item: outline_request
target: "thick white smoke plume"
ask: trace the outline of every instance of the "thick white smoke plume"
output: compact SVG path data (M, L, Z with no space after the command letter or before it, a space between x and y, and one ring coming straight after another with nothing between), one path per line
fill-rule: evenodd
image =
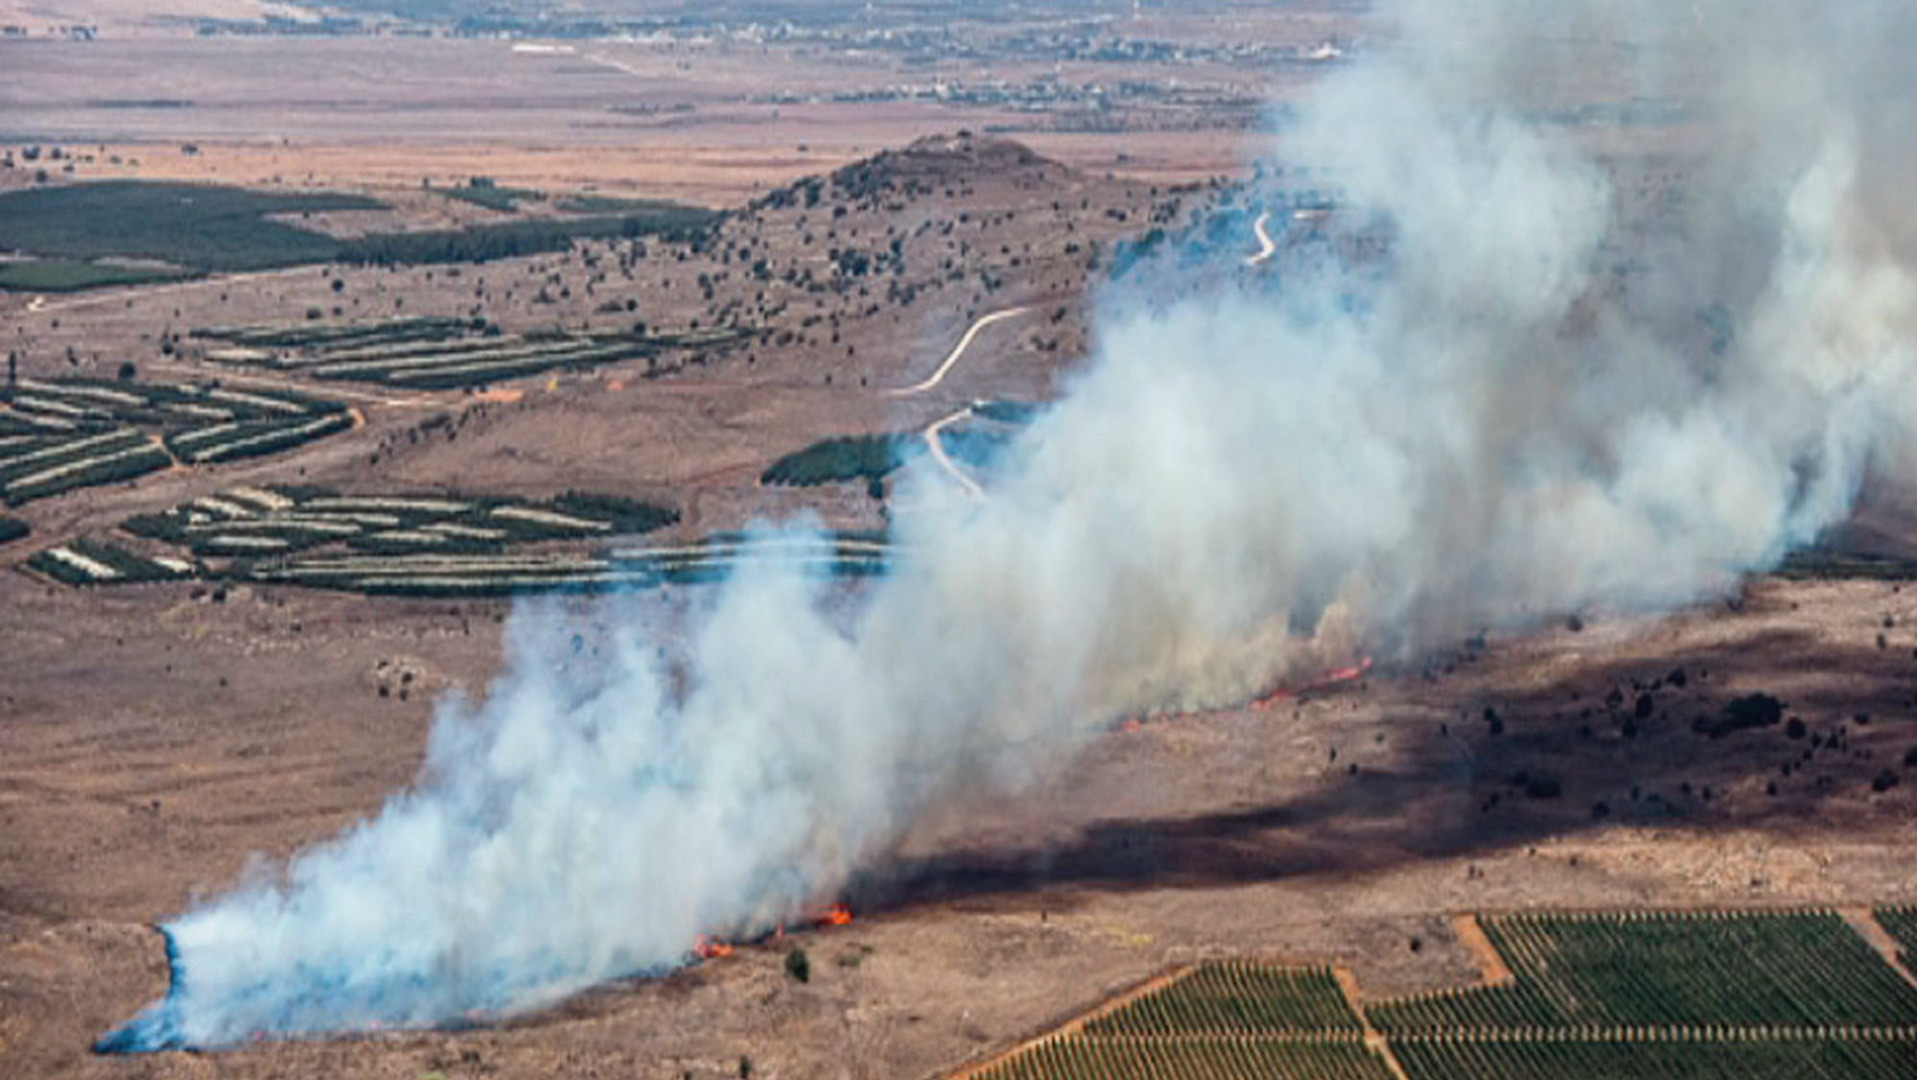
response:
M1212 272L1215 285L1151 304L1105 303L1091 366L1013 448L983 500L907 517L893 573L853 599L776 564L749 565L717 592L681 679L661 670L652 630L636 617L602 671L557 673L563 630L545 608L514 617L508 668L482 703L444 705L420 782L359 828L294 860L281 880L248 886L171 922L175 991L105 1044L116 1049L225 1044L253 1035L428 1024L533 1006L605 978L679 965L698 933L751 932L827 899L927 808L1040 776L1102 724L1153 707L1228 703L1368 647L1407 651L1483 625L1510 626L1589 606L1648 611L1722 591L1844 516L1870 469L1897 472L1908 451L1917 236L1908 208L1917 19L1906 2L1729 0L1692 5L1479 0L1397 6L1361 61L1330 76L1282 137L1284 157L1341 189L1349 238L1313 267L1281 258L1281 275ZM1637 173L1682 174L1680 201L1646 210ZM1646 114L1566 122L1593 98Z

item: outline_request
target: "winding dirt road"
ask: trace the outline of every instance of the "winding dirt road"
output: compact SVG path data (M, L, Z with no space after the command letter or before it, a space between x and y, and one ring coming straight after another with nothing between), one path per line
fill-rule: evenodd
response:
M934 423L925 430L924 437L931 456L972 498L983 498L984 490L954 462L945 451L940 436L943 430L949 426L973 417L973 407L969 406Z
M1257 267L1270 260L1277 250L1276 244L1267 229L1272 216L1269 210L1261 213L1254 223L1254 230L1262 249L1245 260L1247 267Z
M887 397L909 397L925 393L937 387L962 358L980 333L996 323L1035 311L1035 305L1024 305L994 312L981 317L974 322L935 371L924 380L911 386L885 391Z

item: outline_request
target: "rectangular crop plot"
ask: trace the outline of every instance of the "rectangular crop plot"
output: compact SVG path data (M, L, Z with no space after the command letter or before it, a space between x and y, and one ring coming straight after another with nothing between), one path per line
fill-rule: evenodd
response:
M180 580L194 576L195 568L188 561L170 558L151 559L114 545L84 539L35 553L27 561L28 568L67 584L80 586Z
M100 433L81 433L16 445L0 452L0 497L15 506L82 487L127 480L170 466L173 461L163 449L138 429L122 428Z
M619 564L600 553L514 550L521 545L631 536L667 526L679 520L675 510L617 496L568 492L546 502L452 493L342 494L327 488L281 486L235 488L185 503L164 512L129 518L119 526L128 534L185 548L194 556L216 561L208 572L233 579L378 594L430 596L493 596L529 592L650 587L666 580L655 566Z
M1603 1039L1542 1035L1519 1039L1485 1039L1429 1037L1393 1041L1391 1050L1411 1080L1909 1080L1917 1066L1917 1034L1907 1034L1877 1038L1770 1038L1754 1040L1659 1036L1634 1039Z
M1515 915L1484 919L1486 933L1515 975L1510 983L1423 995L1368 1007L1367 1014L1379 1029L1396 1034L1501 1031L1543 1028L1714 1025L1820 1028L1839 1026L1891 1027L1917 1024L1917 987L1906 981L1833 911L1776 913L1703 913L1635 912L1591 915Z
M1241 1034L1361 1032L1362 1024L1329 968L1296 969L1249 962L1204 963L1170 985L1140 997L1089 1022L1084 1030L1089 1035Z
M1875 914L1876 921L1896 940L1899 947L1899 958L1907 970L1917 971L1917 906L1880 909Z
M1300 1041L1279 1037L1201 1035L1164 1038L1066 1036L1043 1042L974 1076L974 1080L1150 1080L1163 1077L1181 1080L1245 1080L1250 1077L1277 1080L1391 1080L1393 1075L1381 1055L1354 1038L1340 1041Z
M652 356L666 349L720 346L743 340L750 332L726 328L668 335L503 335L484 322L437 318L417 318L362 325L270 327L212 327L193 331L194 336L227 344L205 351L207 360L298 372L323 380L369 382L423 390L467 388L564 369L580 370Z
M280 389L264 390L190 384L72 378L42 380L26 378L0 392L0 496L14 505L80 488L135 478L179 462L200 464L282 452L351 427L354 419L343 404Z

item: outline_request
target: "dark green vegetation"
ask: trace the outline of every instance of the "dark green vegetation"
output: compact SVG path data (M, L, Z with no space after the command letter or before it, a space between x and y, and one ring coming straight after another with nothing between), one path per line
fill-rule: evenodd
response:
M192 337L226 342L231 347L207 349L208 359L300 373L325 380L374 382L416 389L450 389L485 386L495 382L558 370L581 370L634 359L654 357L667 349L725 345L749 337L746 331L713 330L677 335L504 335L485 322L439 318L412 318L372 324L277 327L218 327L193 330ZM657 372L656 365L648 365L647 375Z
M703 209L666 204L666 209L604 216L512 221L457 230L372 235L340 243L332 261L376 265L425 264L484 261L568 250L577 239L606 239L656 236L663 239L693 242L721 216Z
M761 482L768 485L813 486L827 483L882 479L924 451L923 440L912 434L888 434L837 438L818 443L777 460L762 474Z
M1917 1074L1917 990L1834 911L1735 913L1651 912L1515 915L1482 919L1487 934L1513 973L1510 981L1370 1003L1355 1011L1330 971L1235 962L1206 964L976 1073L978 1080L1264 1076L1317 1080L1391 1075L1386 1062L1363 1042L1367 1024L1385 1035L1390 1053L1411 1080L1900 1080ZM1917 942L1917 907L1882 910L1876 916L1908 952Z
M556 204L559 209L569 213L598 216L664 212L686 209L682 205L655 199L629 198L587 194L561 198Z
M1771 695L1756 692L1728 702L1717 717L1700 717L1693 722L1693 730L1712 738L1718 738L1741 731L1775 726L1782 720L1785 703Z
M651 236L694 241L721 216L713 211L667 203L648 203L609 214L498 224L435 232L375 234L344 241L284 221L321 212L384 209L383 203L363 196L341 193L271 193L218 185L135 181L98 182L31 188L0 194L0 248L61 262L12 264L0 277L0 287L46 290L124 283L131 270L91 265L92 259L155 259L178 268L171 275L258 270L322 262L387 265L478 261L565 250L577 239ZM475 201L510 198L511 188L455 189Z
M357 324L303 324L244 327L207 327L193 330L189 336L226 342L240 347L264 349L282 348L299 349L374 347L416 342L436 342L474 333L498 332L482 320L424 316Z
M126 534L183 549L172 561L193 566L196 576L375 594L426 596L498 596L534 592L636 589L722 579L748 557L766 559L818 576L862 576L884 573L889 550L884 535L857 533L749 536L726 533L679 545L607 549L603 542L667 527L679 520L675 510L604 494L569 492L545 502L452 493L342 494L322 487L237 488L120 524Z
M132 584L186 579L194 575L192 566L181 560L161 561L147 558L115 545L84 539L38 552L26 561L29 568L61 582L76 586Z
M1051 1038L980 1073L980 1080L1133 1077L1297 1077L1306 1080L1385 1080L1391 1073L1382 1056L1362 1043L1362 1023L1330 970L1289 968L1251 962L1205 963L1087 1022L1079 1031Z
M467 554L501 553L516 545L595 538L650 531L676 522L678 514L666 508L610 496L569 493L544 504L499 497L475 497L449 493L344 495L323 488L242 488L187 503L161 513L130 518L120 526L127 533L180 546L205 557L282 555L337 545L372 555ZM269 574L299 570L279 563L239 569Z
M983 470L991 468L1010 445L1015 435L1015 429L960 426L939 432L938 436L945 451L952 459L976 469Z
M0 290L27 292L58 293L105 287L139 285L178 280L194 276L191 271L157 266L133 266L59 258L0 261Z
M1786 557L1777 572L1780 576L1796 579L1864 579L1901 581L1917 579L1917 562L1885 556L1864 554L1841 554L1814 550L1794 552Z
M216 386L79 379L23 380L0 396L0 495L14 505L80 488L129 479L181 462L200 463L279 452L352 426L342 405L294 394L226 390Z
M131 479L179 463L202 464L282 452L351 427L353 420L342 404L288 392L225 389L215 384L184 384L74 378L55 380L22 379L0 394L0 496L14 505L84 487Z
M1880 909L1876 914L1876 919L1892 936L1898 943L1900 960L1908 970L1917 971L1917 905L1904 907Z
M973 413L984 420L1013 425L1025 425L1036 419L1046 406L1038 404L1013 401L986 401L973 406Z
M1161 1038L1127 1038L1065 1037L1044 1042L1009 1060L977 1074L979 1080L1111 1080L1122 1078L1196 1080L1245 1080L1252 1077L1279 1080L1391 1080L1392 1074L1380 1054L1356 1040L1303 1042L1288 1039L1222 1035L1187 1035Z
M727 535L683 545L610 550L605 552L495 551L487 553L452 544L415 554L311 554L289 559L261 558L234 562L225 575L239 579L373 594L448 597L474 597L562 591L594 592L647 589L669 584L692 584L720 580L730 575L748 554L745 542ZM864 576L884 572L886 549L883 541L843 533L822 542L787 539L763 539L751 551L752 557L773 560L817 576Z
M432 189L438 194L500 212L511 212L516 210L520 201L537 201L545 199L543 193L533 190L499 186L476 177L471 183L457 187Z
M18 519L0 515L0 544L6 544L24 538L30 534L31 530L27 523Z
M1138 998L1086 1024L1085 1032L1098 1035L1158 1035L1178 1033L1246 1034L1360 1032L1363 1025L1329 968L1293 969L1239 961L1203 964L1165 989Z
M1741 1039L1709 1036L1699 1033L1642 1039L1567 1036L1510 1040L1434 1038L1393 1041L1392 1049L1411 1080L1697 1080L1908 1080L1917 1066L1917 1035L1850 1038L1817 1037Z
M1509 984L1438 993L1374 1006L1366 1011L1377 1027L1391 1033L1482 1031L1583 1026L1700 1025L1815 1027L1846 1025L1917 1025L1917 988L1904 980L1836 913L1823 911L1772 914L1674 913L1660 912L1589 915L1520 915L1486 919L1485 931L1516 976Z
M273 194L215 185L130 181L99 182L25 189L0 195L0 247L41 256L84 260L111 257L150 258L201 271L239 271L334 260L341 246L337 240L272 219L269 215L296 215L324 211L382 209L383 204L362 196L343 194Z

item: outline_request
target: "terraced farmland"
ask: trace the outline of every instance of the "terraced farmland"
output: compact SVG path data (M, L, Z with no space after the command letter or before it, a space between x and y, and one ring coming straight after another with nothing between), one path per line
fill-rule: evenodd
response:
M676 512L644 503L601 496L566 494L543 504L502 497L474 497L448 493L344 494L318 487L248 487L200 498L159 514L139 516L122 523L122 529L134 535L181 546L202 557L284 555L337 544L373 556L468 553L496 554L513 545L594 538L647 532L677 521Z
M378 594L430 596L493 596L543 591L632 589L723 579L748 555L782 561L819 576L860 576L884 572L889 550L883 535L846 532L825 537L716 535L695 542L657 546L616 546L617 539L654 531L678 521L676 511L628 499L574 492L543 502L439 492L347 494L319 487L240 487L121 523L127 536L175 550L151 560L193 576ZM73 572L73 559L43 552L29 567L70 584L95 585L154 579L152 574ZM111 563L95 549L109 546L89 542L77 551L96 562Z
M208 328L193 331L196 337L226 343L206 350L208 360L295 372L320 380L358 381L422 390L464 389L561 369L579 370L653 356L672 348L714 347L744 339L744 331L709 330L677 335L505 335L481 321L422 317L362 325L292 327Z
M686 545L613 549L605 552L553 552L439 553L384 555L314 555L284 560L260 560L236 566L233 574L255 581L386 595L473 597L556 591L601 591L654 588L668 584L688 584L720 580L736 569L749 547L742 539L722 536ZM756 557L795 561L801 569L822 576L854 576L884 572L886 549L881 541L846 534L819 544L772 540L750 547Z
M282 452L352 427L354 420L343 404L288 392L241 390L209 385L80 379L41 380L28 378L0 393L0 497L13 506L84 487L132 479L176 463L202 464Z

